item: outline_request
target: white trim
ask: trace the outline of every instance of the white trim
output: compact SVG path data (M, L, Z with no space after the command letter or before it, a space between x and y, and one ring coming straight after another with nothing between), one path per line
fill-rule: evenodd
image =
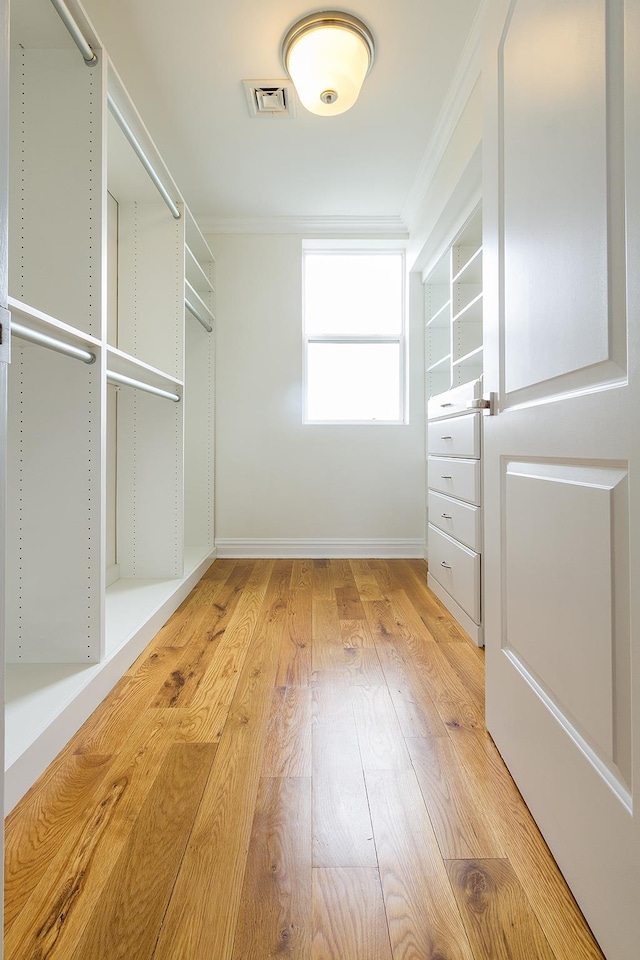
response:
M327 539L305 539L301 538L289 539L216 538L217 555L221 558L306 558L312 559L331 558L424 558L424 540L420 538L412 539L357 539L353 538Z
M401 212L401 220L411 229L421 203L427 192L470 96L481 75L481 67L482 53L481 46L486 0L482 0L466 41L457 69L444 101L433 132L412 186L407 196Z
M407 227L399 216L366 217L334 216L301 216L262 218L220 218L201 216L198 221L204 234L277 234L337 236L342 235L387 236L391 238L408 239Z

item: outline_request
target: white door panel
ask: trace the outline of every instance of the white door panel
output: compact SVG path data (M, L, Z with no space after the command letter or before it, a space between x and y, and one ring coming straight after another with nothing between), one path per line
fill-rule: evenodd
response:
M640 177L640 4L633 0L490 0L486 21L484 191L485 388L497 394L497 416L484 419L484 549L488 726L608 959L636 960L640 935L640 592L632 587L640 582Z

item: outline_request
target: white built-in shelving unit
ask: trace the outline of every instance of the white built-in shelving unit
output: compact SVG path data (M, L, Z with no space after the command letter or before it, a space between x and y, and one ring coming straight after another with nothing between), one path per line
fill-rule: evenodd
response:
M428 490L427 505L428 584L478 646L483 644L482 598L482 470L483 412L475 407L482 397L483 341L482 310L482 209L478 206L424 278L426 321Z
M425 281L426 356L428 397L478 379L482 373L483 326L482 269L482 227L481 214L479 208L469 219L459 233L427 275Z
M214 258L99 40L77 2L66 3L98 61L88 67L50 0L22 0L11 4L9 240L9 302L14 330L9 378L6 660L6 806L9 810L100 701L206 569L214 554L213 498ZM76 358L43 345L44 337L77 351ZM166 195L162 196L138 155L141 149Z

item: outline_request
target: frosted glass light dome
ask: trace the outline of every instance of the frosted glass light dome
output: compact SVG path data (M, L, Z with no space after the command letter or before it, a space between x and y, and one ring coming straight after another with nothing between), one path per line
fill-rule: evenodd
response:
M293 82L301 102L308 111L321 116L337 115L351 108L358 98L363 82L373 63L375 47L372 35L365 24L350 15L335 11L327 11L308 16L294 25L284 38L282 53L284 65Z

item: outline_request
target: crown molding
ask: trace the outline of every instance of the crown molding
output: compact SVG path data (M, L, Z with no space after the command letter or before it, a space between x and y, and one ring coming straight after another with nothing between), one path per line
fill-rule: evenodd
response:
M403 239L408 237L407 227L399 216L370 217L366 216L356 217L344 216L324 217L320 216L310 217L301 216L264 218L220 218L201 216L197 218L201 230L205 234L287 234L310 236L356 235L393 237Z
M408 194L401 213L401 219L411 229L421 203L426 194L471 94L481 75L482 45L482 34L486 4L486 0L482 0L467 38L455 74L444 101L430 140L412 186Z

